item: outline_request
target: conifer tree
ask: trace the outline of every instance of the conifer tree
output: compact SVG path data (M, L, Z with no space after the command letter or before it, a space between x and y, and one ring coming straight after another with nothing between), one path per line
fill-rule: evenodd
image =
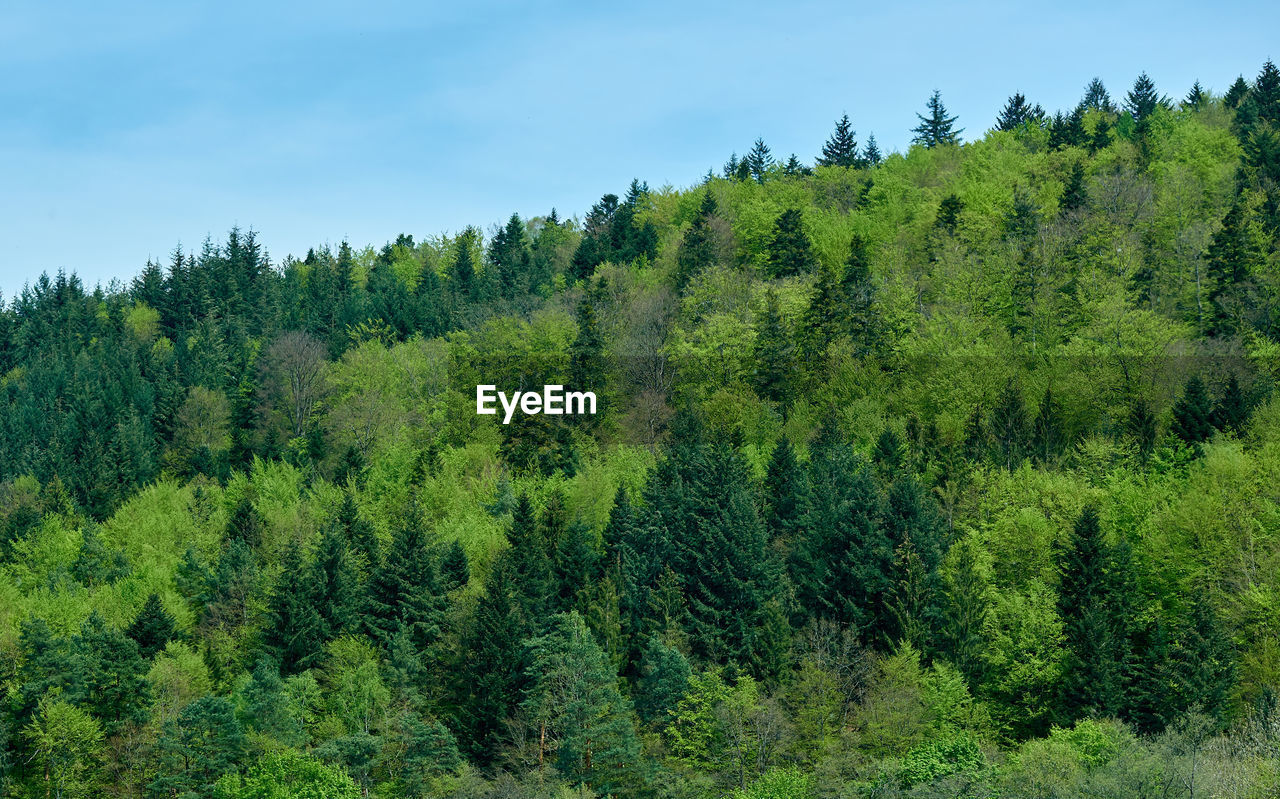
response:
M783 277L809 273L817 264L817 259L813 252L808 238L803 229L803 219L801 210L793 208L784 211L775 222L772 239L769 246L768 257L770 272L773 277Z
M148 787L157 795L190 797L204 799L211 796L211 787L222 775L236 770L249 750L247 742L230 700L222 696L208 695L195 700L183 708L175 720L166 724L157 744L161 762L160 772Z
M1060 585L1058 606L1064 625L1068 655L1061 701L1065 720L1073 720L1090 713L1115 713L1121 709L1125 665L1122 659L1123 635L1115 610L1118 597L1114 596L1115 576L1108 573L1113 555L1104 538L1096 509L1089 505L1081 514L1075 524L1069 541L1059 556Z
M1213 424L1218 430L1239 432L1248 417L1248 405L1235 374L1231 374L1228 379L1214 407L1213 414Z
M1139 397L1132 403L1126 423L1127 431L1137 446L1140 457L1145 461L1150 455L1154 449L1157 438L1157 421L1145 398Z
M715 216L717 208L716 201L709 188L704 193L700 208L689 229L684 235L677 253L676 289L681 290L687 286L690 280L715 261L716 255L716 244L715 235L710 224L711 218Z
M76 665L67 698L88 710L102 723L103 731L109 736L118 733L127 723L145 721L150 697L149 687L145 677L147 669L136 642L117 629L110 627L95 610L71 639L69 649L70 660Z
M447 593L466 586L470 578L470 570L468 557L460 541L455 539L446 551L441 561L441 570L442 586Z
M372 526L359 512L353 493L349 490L344 492L343 501L335 520L351 550L358 560L357 566L366 572L373 569L379 562L379 543Z
M167 643L176 637L175 619L165 608L158 594L153 592L148 597L142 608L128 629L126 633L138 646L140 656L145 660L149 660L158 652L164 649Z
M1280 126L1280 71L1271 60L1267 60L1253 84L1250 98L1255 108L1258 119L1268 122L1275 126Z
M478 601L474 616L462 635L459 661L455 670L463 747L474 761L483 767L493 762L506 735L505 721L516 706L524 679L525 655L522 643L531 626L514 591L518 576L513 570L510 557L498 556L485 582L485 591Z
M532 657L528 672L529 688L521 705L536 728L532 733L539 746L539 762L553 761L559 773L573 783L603 795L627 792L638 785L637 765L640 759L640 747L632 719L630 703L618 692L616 672L577 611L555 617L548 634L528 642Z
M1213 236L1206 253L1206 270L1211 281L1207 296L1214 309L1214 333L1230 333L1233 326L1233 301L1239 287L1246 282L1258 258L1252 239L1246 211L1240 197L1236 197L1223 220L1222 226Z
M996 129L1002 131L1014 131L1026 124L1039 124L1045 117L1044 109L1038 105L1031 105L1020 91L1009 98L996 123Z
M296 540L287 545L281 561L281 572L270 601L267 614L267 624L263 634L263 648L279 665L284 674L290 675L306 670L317 664L324 651L320 616L311 601L311 580L305 568L301 552Z
M469 226L459 234L454 243L454 262L450 274L452 287L458 296L465 301L475 299L477 283L476 266L472 249L477 237L476 231Z
M1083 208L1088 198L1085 182L1085 170L1082 162L1076 160L1072 165L1059 206L1065 212L1071 212Z
M348 553L345 530L337 524L328 527L323 533L309 571L310 585L310 601L318 616L320 639L324 641L332 640L356 624L358 615L357 611L359 582Z
M761 138L757 138L745 159L752 177L760 183L764 183L767 173L776 163L769 148Z
M810 511L811 493L807 474L796 458L794 449L787 437L783 436L775 447L771 455L765 481L766 495L765 521L770 540L788 548L795 542Z
M510 575L514 581L513 590L520 603L525 617L531 620L542 620L545 616L546 604L552 593L553 577L547 542L539 528L532 502L527 494L521 494L517 501L508 535L510 546L507 559L510 564Z
M883 161L883 156L876 141L874 134L869 136L863 151L862 160L872 167L879 165Z
M635 702L636 711L642 722L664 724L668 713L676 708L678 702L687 693L692 672L689 661L680 650L665 643L656 637L650 637L644 649L640 664L640 675L636 683Z
M993 407L990 422L990 433L1006 469L1013 470L1022 460L1025 454L1029 427L1026 410L1020 388L1014 379L1009 379Z
M1153 82L1144 71L1136 80L1131 90L1127 93L1123 109L1128 112L1139 126L1143 125L1149 118L1165 101L1158 93Z
M943 602L943 618L940 635L941 651L950 658L972 686L979 684L983 676L984 666L982 654L986 646L984 631L991 608L990 588L981 571L979 558L980 546L975 540L967 539L952 546L948 556L952 565L942 582Z
M1096 77L1087 84L1084 95L1079 108L1107 113L1115 113L1115 109L1108 91L1100 78Z
M390 548L385 559L369 581L366 608L362 620L367 631L374 640L386 647L402 625L419 650L424 650L439 638L443 603L435 559L430 549L420 510L415 503L410 506L401 525L394 532Z
M1203 382L1199 377L1192 377L1187 382L1182 397L1173 405L1172 414L1171 432L1185 443L1197 447L1213 434L1213 408Z
M935 90L927 103L928 116L917 114L920 124L913 129L914 134L913 143L929 148L959 143L959 134L964 130L953 128L958 116L948 116L946 108L941 99L940 91Z
M758 365L756 385L761 397L774 402L785 403L789 397L794 348L790 331L782 318L776 293L771 287L766 294L766 304L757 335L755 361Z
M880 320L875 311L876 289L871 273L868 242L856 232L851 239L849 252L841 282L841 293L845 308L846 330L860 347L861 354L874 353L879 346L881 338Z
M847 168L859 166L858 147L849 117L846 113L836 124L834 132L823 146L821 155L817 160L817 165L827 167L835 166Z
M1038 408L1036 416L1031 426L1031 446L1034 459L1042 464L1049 464L1061 453L1065 440L1060 406L1047 386Z
M577 334L569 351L569 371L570 389L577 391L592 391L602 397L605 393L607 378L604 350L604 342L597 321L594 303L590 297L584 297L579 304L576 312ZM578 417L589 420L596 418L591 416Z
M497 271L500 295L508 299L520 296L536 288L531 281L532 256L525 225L518 214L512 214L505 226L496 234L490 244L488 256L491 265Z
M830 344L848 333L847 309L838 271L828 266L820 266L816 287L804 315L802 325L801 356L806 367L817 375L823 369L825 355Z
M1195 80L1184 101L1184 107L1194 110L1200 110L1210 99L1198 80Z

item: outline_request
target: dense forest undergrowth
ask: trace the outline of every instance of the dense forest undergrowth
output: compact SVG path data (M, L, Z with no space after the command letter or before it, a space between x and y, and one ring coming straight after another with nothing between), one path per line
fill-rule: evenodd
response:
M74 275L43 276L0 309L0 788L9 797L1123 797L1274 797L1280 782L1280 358L1280 74L1269 61L1253 81L1169 101L1143 75L1119 102L1095 79L1076 109L1051 115L1015 94L988 132L966 143L935 93L907 153L882 154L841 119L814 165L775 157L762 140L687 191L634 182L624 196L605 195L581 221L549 215L422 241L403 234L382 248L325 247L273 264L251 230L147 266L130 284L87 290ZM598 416L476 416L475 385L511 390L558 383L600 395Z

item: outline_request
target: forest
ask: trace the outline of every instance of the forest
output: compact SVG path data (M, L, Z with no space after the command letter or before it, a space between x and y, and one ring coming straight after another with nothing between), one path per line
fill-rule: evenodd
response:
M1220 95L1195 86L1170 98L1144 74L1115 97L1095 78L1075 108L1050 113L1019 92L990 120L956 119L937 92L923 105L909 150L885 153L846 116L814 136L814 160L776 154L759 138L684 189L635 181L575 217L558 211L421 239L403 233L379 248L342 241L273 262L257 231L240 229L144 266L132 281L88 288L72 271L41 275L0 305L0 795L17 799L139 798L835 799L849 797L1269 797L1280 791L1280 327L1280 72L1270 61ZM476 415L479 384L510 393L558 384L598 396L596 415Z

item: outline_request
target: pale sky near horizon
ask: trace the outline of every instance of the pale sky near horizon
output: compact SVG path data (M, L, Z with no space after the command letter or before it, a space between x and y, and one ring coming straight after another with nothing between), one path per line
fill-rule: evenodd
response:
M43 271L74 270L89 284L133 277L148 258L222 237L232 225L256 229L275 262L325 242L380 245L402 231L420 236L559 210L562 216L581 215L605 192L622 193L632 178L686 187L761 136L781 158L792 152L811 162L840 114L850 113L860 143L872 132L884 150L906 149L917 113L935 87L970 139L989 128L1008 95L1018 90L1051 110L1073 106L1090 78L1100 75L1117 100L1144 69L1164 93L1180 99L1194 80L1219 93L1239 74L1252 78L1267 58L1280 59L1280 4L1263 2L1022 4L1011 2L880 4L850 2L577 4L554 2L440 4L385 2L40 2L5 0L0 20L0 285L5 301Z

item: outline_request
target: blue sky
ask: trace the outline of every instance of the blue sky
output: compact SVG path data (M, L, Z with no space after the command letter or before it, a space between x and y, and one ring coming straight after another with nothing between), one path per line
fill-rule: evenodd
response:
M684 187L761 135L777 154L812 159L840 113L850 113L860 141L873 131L883 149L906 148L916 113L936 86L970 138L987 130L1008 95L1017 89L1051 109L1073 105L1090 77L1101 76L1117 99L1143 69L1164 92L1180 98L1195 79L1220 92L1240 73L1252 77L1266 58L1280 58L1280 3L808 3L450 3L106 3L5 1L0 23L0 290L7 298L42 271L75 270L89 283L132 277L146 261L238 225L257 229L275 261L319 243L380 244L401 232L428 234L499 223L512 212L582 214L603 192L622 192L632 177Z

